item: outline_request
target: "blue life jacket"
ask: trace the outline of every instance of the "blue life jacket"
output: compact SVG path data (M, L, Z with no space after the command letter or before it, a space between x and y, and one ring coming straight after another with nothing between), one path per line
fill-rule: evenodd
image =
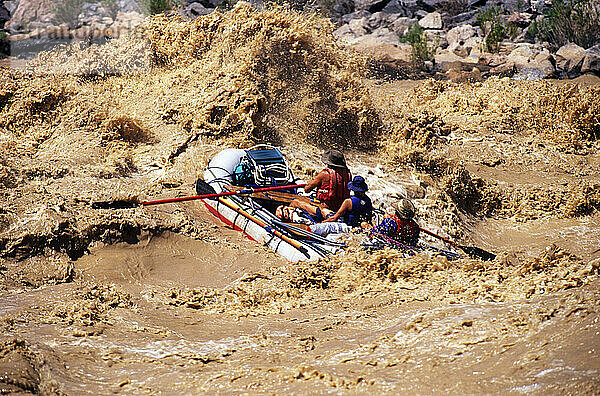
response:
M370 198L366 196L362 199L353 195L351 198L352 204L352 208L345 216L345 223L353 227L359 227L362 221L371 221L373 209L372 204Z

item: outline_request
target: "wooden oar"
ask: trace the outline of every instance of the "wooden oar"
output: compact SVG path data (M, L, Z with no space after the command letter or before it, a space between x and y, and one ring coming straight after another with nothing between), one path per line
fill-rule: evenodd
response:
M437 238L451 245L455 246L459 248L471 257L475 258L479 258L485 261L490 261L495 259L496 255L492 253L475 246L465 246L446 238L427 230L423 228L419 227L420 230L427 234Z
M292 185L278 186L254 189L248 189L246 188L241 190L218 193L211 187L213 193L199 195L166 199L152 201L140 202L121 200L106 201L92 202L92 208L101 209L117 209L132 208L140 206L146 206L194 200L216 198L225 196L251 194L255 193L304 187L306 184L299 184L297 185Z
M285 192L281 191L266 191L260 192L256 190L248 196L257 199L261 199L268 200L276 202L288 204L295 199L307 202L313 205L319 205L320 201L316 200L309 197ZM228 185L225 188L232 191L236 190L240 191L244 189L243 187Z

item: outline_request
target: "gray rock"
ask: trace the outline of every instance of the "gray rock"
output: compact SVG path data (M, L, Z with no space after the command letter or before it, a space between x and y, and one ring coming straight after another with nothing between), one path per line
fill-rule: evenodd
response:
M600 74L600 43L586 50L586 55L583 63L581 69L581 73L587 73L591 72L595 73Z
M0 28L3 28L6 22L8 22L10 19L10 14L7 8L6 9L2 3L0 3Z
M355 10L366 10L373 13L375 12L382 11L387 5L391 0L354 0Z
M420 2L423 8L429 10L440 9L442 6L447 0L421 0L418 2Z
M382 12L396 14L400 14L401 16L413 18L414 14L418 9L416 0L391 0L382 10Z
M561 47L555 54L556 66L557 71L570 75L574 75L580 72L585 58L587 54L583 48L575 44L571 43Z
M388 29L384 27L374 30L370 35L376 38L380 41L385 43L389 43L397 46L398 45L400 44L397 34L396 34L392 32Z
M4 6L9 13L9 14L13 14L14 13L18 6L18 1L12 0L14 1L4 1Z
M335 21L343 23L347 23L350 19L354 19L351 17L347 20L343 20L343 17L354 12L355 11L354 4L353 0L335 0L332 10L332 16Z
M418 22L416 19L409 18L407 17L403 17L396 19L393 23L391 27L394 32L400 36L404 36L407 32L409 28L413 25Z
M212 12L214 8L210 9L205 7L200 3L190 3L187 8L186 6L185 13L186 15L193 18L200 16L207 15Z
M466 24L464 25L455 27L449 30L446 35L446 39L450 47L451 46L456 43L462 45L469 39L476 35L476 31L474 27L470 25Z
M196 3L199 3L206 8L210 9L211 8L213 9L221 6L225 4L225 0L197 0Z
M367 19L363 17L363 18L351 20L348 24L350 30L354 35L358 37L363 36L369 33L367 21Z
M120 7L121 11L126 13L136 11L134 12L139 12L141 11L137 0L120 0Z
M467 24L474 25L476 22L476 16L479 10L473 10L471 11L465 12L457 15L445 18L444 21L445 25L450 28L463 24Z
M336 39L343 42L348 43L355 39L357 37L351 29L349 25L348 24L344 24L334 31L333 34Z
M398 19L402 15L396 14L392 14L381 12L376 12L371 15L368 19L368 26L372 29L376 29L380 27L391 27L394 21Z
M361 10L359 11L353 12L349 14L343 15L341 19L342 23L349 23L351 20L356 19L360 19L364 17L366 18L370 18L372 14L369 12L365 10Z
M442 21L441 14L438 12L433 12L426 15L426 16L419 20L419 24L422 28L427 29L442 29L443 26Z

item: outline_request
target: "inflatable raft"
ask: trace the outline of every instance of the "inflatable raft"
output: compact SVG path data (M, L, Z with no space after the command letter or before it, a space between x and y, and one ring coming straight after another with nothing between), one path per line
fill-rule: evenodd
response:
M218 193L227 192L244 187L249 193L203 200L208 210L227 225L245 234L248 238L266 246L292 262L317 260L329 254L338 252L342 247L340 243L324 238L303 229L282 222L274 214L276 206L283 203L276 197L284 195L293 197L296 192L294 188L279 194L262 194L258 197L251 193L253 188L304 184L302 180L294 176L278 148L267 145L258 145L247 150L237 149L225 149L210 160L203 174L204 180L199 180L196 186L198 194L214 191Z

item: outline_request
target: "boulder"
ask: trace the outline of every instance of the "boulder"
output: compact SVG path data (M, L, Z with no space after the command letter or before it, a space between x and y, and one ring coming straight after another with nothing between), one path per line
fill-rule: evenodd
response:
M600 44L592 47L586 50L586 55L583 63L581 69L581 73L587 73L591 72L595 73L600 74Z
M433 12L426 15L421 19L418 22L421 27L425 29L442 29L443 26L441 14L438 12Z
M210 13L215 9L213 8L207 8L200 3L191 3L186 7L185 11L184 11L186 15L192 18L209 14Z
M573 43L569 43L561 47L555 54L556 66L557 71L571 75L576 74L580 72L586 55L587 55L586 51L581 47Z
M357 34L356 36L348 24L344 24L334 31L333 34L336 39L345 43L348 43L352 41L357 38Z
M134 11L129 11L131 12L120 12L117 14L115 22L119 22L129 26L132 27L139 24L140 23L144 20L144 16L139 13Z
M541 77L539 78L548 78L554 76L555 72L555 68L553 64L553 58L548 50L544 50L536 55L529 63L527 69L536 70Z
M394 21L391 27L392 31L393 31L400 36L404 36L412 25L413 25L418 22L416 21L418 20L406 17L400 17Z
M379 61L396 63L397 62L408 62L411 60L412 48L408 43L400 43L394 44L390 41L384 40L372 34L357 38L350 46L350 47Z
M402 16L411 18L414 17L414 13L418 10L418 6L416 0L392 0L381 10L386 13L399 14Z
M475 36L468 39L461 46L467 50L469 54L473 54L474 50L475 51L480 54L482 50L483 46L483 39L484 38Z
M449 16L444 19L446 26L451 28L463 24L468 24L473 25L477 22L476 18L478 11L477 9L470 11L459 14L455 16Z
M138 2L138 0L120 0L119 5L120 3L120 10L123 12L133 12L131 11L139 12L141 11Z
M348 24L350 30L354 35L358 37L366 35L369 31L368 30L367 18L363 17L363 18L351 20Z
M335 22L342 23L347 23L350 19L354 19L351 17L347 20L343 20L344 16L345 16L354 12L354 4L353 0L336 0L333 5L332 10L332 18Z
M19 4L12 14L10 20L5 24L4 28L21 28L29 25L33 22L51 23L54 16L51 9L49 1L43 0L20 0Z
M354 12L347 14L342 16L341 21L341 22L346 24L350 22L351 20L356 19L360 19L364 17L366 18L370 18L372 14L370 12L363 10Z
M225 0L196 0L196 1L206 8L213 8L213 9L221 6L225 4Z
M354 0L354 4L355 10L366 10L372 13L376 12L381 11L386 7L390 0Z
M508 56L508 60L515 64L518 69L523 68L528 66L529 60L533 58L535 54L530 45L522 44L511 51Z
M434 70L442 73L446 72L451 69L460 70L462 69L462 62L463 58L450 51L446 50L440 50L434 57Z
M422 8L428 10L433 10L442 8L442 5L448 1L446 0L419 0L419 2Z
M383 27L376 29L369 35L377 39L381 42L388 43L395 45L399 45L400 43L397 35L389 30L388 28Z
M382 27L391 27L396 20L402 16L398 14L392 14L381 12L376 12L371 15L367 20L367 24L369 28L373 30Z
M446 39L449 46L453 46L455 44L464 45L465 42L476 35L476 29L472 26L467 24L465 25L458 26L449 30L446 34Z
M7 0L3 2L4 7L6 8L9 14L10 15L12 15L14 13L18 6L19 1L14 0L10 1Z

